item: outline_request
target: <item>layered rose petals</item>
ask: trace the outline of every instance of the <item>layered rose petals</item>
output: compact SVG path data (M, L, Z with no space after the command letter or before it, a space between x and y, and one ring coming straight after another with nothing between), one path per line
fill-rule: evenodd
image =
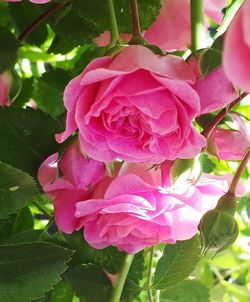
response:
M66 131L57 137L58 142L62 142L78 128L82 148L91 158L107 162L118 158L129 161L150 162L160 162L166 159L174 160L178 157L186 158L196 155L205 143L205 139L193 128L192 121L201 111L199 96L191 86L195 80L195 76L192 70L182 58L170 55L163 57L157 56L148 49L141 46L129 46L116 56L97 59L91 62L81 75L71 81L66 88L64 98L65 105L67 109L67 124Z
M236 15L227 31L224 44L223 63L224 63L225 71L228 77L234 84L240 88L245 91L250 92L250 21L249 17L250 13L250 1L246 0Z
M215 145L217 151L217 155L220 159L227 160L242 160L245 153L250 146L250 137L246 126L243 119L238 114L234 113L227 114L231 119L232 129L215 128L212 133L210 138Z
M198 225L201 217L208 210L214 208L217 202L218 198L226 192L228 188L228 184L227 180L218 178L214 179L205 174L195 186L189 183L184 183L176 187L162 187L160 173L141 164L130 164L130 167L122 167L119 176L111 183L102 199L92 199L75 204L77 209L75 215L79 218L84 229L84 238L95 248L100 249L111 245L130 253L134 253L138 252L146 247L162 243L174 243L178 240L185 240L190 238L196 234Z
M80 151L77 143L74 143L68 147L59 163L58 160L58 154L53 154L43 162L39 169L38 176L39 181L44 191L54 200L55 216L55 220L60 229L61 230L66 233L71 233L78 228L78 220L74 215L76 202L91 198L94 186L105 176L105 164L92 160L88 160ZM58 178L59 170L62 176Z

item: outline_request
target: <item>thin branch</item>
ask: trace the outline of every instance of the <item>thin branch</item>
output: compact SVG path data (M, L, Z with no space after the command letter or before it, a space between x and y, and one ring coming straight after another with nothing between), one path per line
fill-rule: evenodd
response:
M63 3L59 3L55 4L52 6L46 11L36 19L20 34L18 38L20 41L24 41L32 32L50 16L60 9L64 7L69 2L61 2Z

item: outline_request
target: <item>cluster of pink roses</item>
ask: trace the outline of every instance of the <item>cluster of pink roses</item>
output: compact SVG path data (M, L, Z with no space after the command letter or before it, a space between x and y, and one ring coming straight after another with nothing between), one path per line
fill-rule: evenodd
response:
M180 184L171 183L170 177L172 162L179 158L186 159L195 157L206 144L206 140L193 125L193 120L200 115L222 108L237 98L237 92L228 78L238 84L237 80L228 75L231 71L226 65L232 54L227 48L234 33L234 26L242 30L238 40L248 47L249 42L244 35L248 29L244 14L249 8L250 0L246 2L233 24L226 39L225 56L226 75L223 68L219 67L205 77L200 74L195 60L185 61L181 58L173 55L161 56L156 55L144 46L135 45L124 47L116 56L107 56L93 60L81 74L69 82L65 90L64 101L67 110L66 131L56 136L57 141L61 143L77 131L79 137L68 146L60 161L58 153L52 155L40 166L38 178L45 192L50 195L54 202L56 223L64 233L71 233L76 230L84 229L84 237L94 248L103 248L111 245L134 254L146 247L158 244L162 242L170 243L191 238L196 232L200 219L205 212L215 207L218 200L228 190L228 179L221 177L214 177L204 174L194 183L188 179ZM190 45L190 25L189 8L190 0L162 0L162 11L155 24L144 33L144 38L166 50L185 49ZM234 133L224 129L215 129L211 136L218 149L219 156L223 159L240 159L249 145L250 140L241 118L233 113L231 117L238 128ZM206 0L205 5L206 14L219 23L222 18L221 8L225 5L226 0ZM243 134L245 138L244 144L236 144L231 151L223 141L227 137L236 141L241 140ZM112 162L114 166L111 175L107 173L106 164ZM239 86L248 89L245 72L243 86L239 81ZM31 1L42 4L49 1ZM151 167L156 164L160 166L156 170ZM244 59L249 54L244 49ZM239 66L240 73L244 67Z
M57 163L58 154L54 154L43 163L39 171L39 179L44 189L54 200L56 222L62 231L68 233L84 228L84 238L95 248L102 248L112 245L131 253L135 253L148 246L156 245L161 242L170 243L191 238L196 232L201 217L208 210L214 208L218 200L228 189L228 182L226 178L203 175L194 185L190 179L179 184L171 184L170 177L171 161L181 158L191 158L198 154L207 141L195 128L192 123L193 119L201 114L221 108L236 98L237 94L232 85L227 79L221 66L205 77L199 76L195 62L186 63L182 58L170 55L161 57L154 54L146 47L133 45L125 47L118 55L94 59L81 74L70 82L66 88L64 98L67 114L66 131L56 137L61 143L77 130L79 140L68 147L62 159ZM104 164L115 160L115 170L112 176L108 176ZM152 164L161 164L161 169L152 169ZM57 168L64 175L58 178ZM125 161L122 165L117 159Z
M107 175L105 165L101 162L86 158L82 153L76 140L67 149L62 159L58 162L58 154L53 154L40 167L38 177L43 188L54 200L56 222L61 230L66 233L71 233L84 227L84 237L92 246L98 249L112 245L130 253L135 253L146 247L158 244L162 242L169 243L174 243L178 240L190 239L197 231L197 227L202 215L210 209L215 207L219 197L223 195L228 189L228 178L208 176L204 174L195 185L187 181L179 185L167 186L162 184L167 181L161 177L169 175L168 167L161 169L150 169L150 164L134 163L115 163L113 176ZM63 176L57 177L59 168Z

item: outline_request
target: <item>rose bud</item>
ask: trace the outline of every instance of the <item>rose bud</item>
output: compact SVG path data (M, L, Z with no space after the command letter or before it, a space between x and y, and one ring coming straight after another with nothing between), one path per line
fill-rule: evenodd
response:
M219 252L224 250L228 248L237 238L239 231L237 223L234 217L235 212L236 208L236 198L234 195L227 193L220 198L215 209L208 211L202 218L199 224L198 228L200 232L203 250L205 254L209 251L214 252L214 256Z
M19 76L16 71L12 70L7 70L0 74L0 106L9 106L12 100L13 102L20 92L22 84L20 79Z

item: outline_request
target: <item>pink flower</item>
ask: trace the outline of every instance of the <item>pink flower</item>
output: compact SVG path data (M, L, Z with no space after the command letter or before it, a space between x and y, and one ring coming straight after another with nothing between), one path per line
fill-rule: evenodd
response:
M250 1L246 0L241 7L232 22L226 34L224 45L223 59L224 63L225 71L228 77L234 84L238 86L245 91L250 92L250 22L249 18L250 12Z
M190 67L194 72L196 76L196 80L193 87L199 95L201 104L203 104L201 110L201 114L214 111L219 109L225 106L235 100L239 96L235 89L231 81L230 81L225 73L224 69L221 65L206 75L202 75L199 66L199 62L200 58L196 58L195 56L191 56L188 60L188 63Z
M55 220L60 230L66 233L71 233L76 230L80 220L74 216L75 208L75 203L87 199L92 198L93 187L96 187L100 180L105 178L105 166L103 163L90 159L88 160L80 151L76 142L68 147L59 163L58 160L58 154L56 153L47 158L40 167L38 173L38 179L45 192L54 200L55 216ZM58 168L63 175L64 176L58 177L59 172Z
M13 79L11 73L8 71L3 72L5 73L0 74L0 106L6 106L10 105L10 100L9 95L10 89L12 85Z
M183 0L179 1L173 0L162 0L162 9L160 14L157 18L156 22L144 33L144 38L152 44L154 44L165 50L170 51L178 49L179 50L186 49L190 47L191 43L191 31L190 8L190 0ZM204 6L205 14L217 23L221 22L223 15L221 10L225 5L227 1L225 0L204 0Z
M144 37L150 44L154 44L167 51L182 50L189 48L191 44L191 31L190 8L190 0L162 0L162 9L154 24L142 33ZM205 0L204 5L205 15L220 25L223 15L222 10L228 0ZM95 40L98 46L106 46L109 42L109 32L105 32ZM126 34L121 34L121 40L129 40L131 36Z
M250 139L247 128L243 120L239 115L234 113L227 114L232 120L233 124L232 126L233 130L231 130L220 128L215 128L211 134L210 138L215 145L217 150L217 153L220 159L227 160L241 160L247 149L250 145Z
M192 124L193 118L200 114L206 104L201 103L198 95L191 85L195 80L195 75L184 60L179 57L170 55L162 57L154 54L147 48L135 45L127 47L115 57L105 57L93 60L81 74L70 82L66 88L64 96L64 102L67 109L67 122L66 131L57 137L57 141L61 142L71 135L78 128L81 146L88 156L97 160L108 162L118 158L129 161L138 161L143 162L148 161L158 163L166 159L174 160L178 157L189 158L199 153L205 142L204 138L197 132Z
M167 243L174 243L178 240L185 240L190 238L196 234L199 222L203 214L208 210L214 208L218 200L228 189L228 182L226 179L217 177L215 179L205 174L196 185L188 183L183 183L177 187L162 187L161 176L160 170L148 170L149 166L144 164L124 164L118 176L109 186L103 198L97 199L91 199L76 203L76 209L75 216L81 219L81 223L84 228L84 237L94 248L101 249L111 245L130 253L136 253L148 246L156 245L162 242Z
M185 49L189 48L191 44L191 31L190 8L190 0L182 0L178 1L174 0L162 0L162 7L161 12L156 21L149 29L145 31L144 38L152 44L154 44L168 51ZM204 0L204 6L205 14L217 23L221 22L223 15L221 11L226 4L227 0Z

